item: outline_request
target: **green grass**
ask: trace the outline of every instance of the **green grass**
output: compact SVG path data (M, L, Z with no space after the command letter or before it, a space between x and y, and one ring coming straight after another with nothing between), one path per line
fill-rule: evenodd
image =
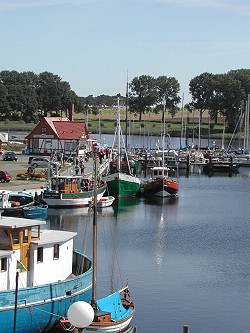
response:
M99 126L103 134L114 134L116 122L116 109L103 109L100 114L100 122L99 119L99 115L88 114L88 129L90 133L99 133ZM150 122L148 122L148 115L146 113L141 121L136 116L130 122L130 133L136 135L143 135L149 133L152 135L159 135L162 131L161 114L150 114ZM31 123L26 123L18 121L6 121L0 123L0 132L17 131L24 131L31 132L37 124ZM167 125L166 132L173 137L180 136L181 130L181 111L173 118L168 114L166 122ZM210 131L210 137L218 138L222 136L223 125L221 123L217 125L213 125ZM208 119L204 114L201 130L202 137L208 137ZM123 133L125 133L125 110L121 108L121 125ZM24 148L25 144L22 146L12 144L8 149L11 150L20 151ZM192 135L193 127L193 119L190 118L188 127L189 135ZM84 121L84 114L75 114L75 121ZM198 116L196 115L194 119L194 124L195 130L198 134ZM231 137L230 133L225 136Z

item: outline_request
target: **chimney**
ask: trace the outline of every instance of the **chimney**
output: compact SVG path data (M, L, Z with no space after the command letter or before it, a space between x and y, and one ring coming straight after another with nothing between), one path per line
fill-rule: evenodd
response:
M72 123L74 120L74 103L72 103L72 106L71 111L69 117L69 119Z

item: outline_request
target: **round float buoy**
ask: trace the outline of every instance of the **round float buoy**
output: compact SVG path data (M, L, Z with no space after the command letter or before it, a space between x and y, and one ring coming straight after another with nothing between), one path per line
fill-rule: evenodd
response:
M94 311L92 307L89 303L83 301L79 301L74 303L69 307L67 315L70 322L73 325L77 328L84 328L89 326L93 320L94 318Z

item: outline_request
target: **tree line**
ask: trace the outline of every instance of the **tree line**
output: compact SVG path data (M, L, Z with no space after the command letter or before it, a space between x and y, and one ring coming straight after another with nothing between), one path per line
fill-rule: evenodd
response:
M189 90L191 98L191 102L180 106L183 99L180 95L180 85L177 79L173 77L161 76L155 78L148 75L142 75L134 78L128 83L126 95L120 97L121 105L125 106L141 120L142 115L149 112L162 113L162 120L165 116L165 112L168 112L173 118L179 110L185 108L191 113L194 110L199 110L200 114L200 120L202 123L202 115L204 111L208 111L212 122L216 124L219 115L223 116L228 131L233 132L240 115L244 112L245 104L250 93L250 69L240 69L236 70L232 70L224 74L203 73L191 79L189 85ZM75 106L75 112L84 114L88 113L98 114L99 110L104 107L111 108L116 105L116 96L101 95L96 97L92 95L85 97L80 97L71 89L70 84L53 73L45 72L38 74L32 72L2 71L0 74L0 119L19 120L26 122L38 122L43 116L68 114L73 102Z

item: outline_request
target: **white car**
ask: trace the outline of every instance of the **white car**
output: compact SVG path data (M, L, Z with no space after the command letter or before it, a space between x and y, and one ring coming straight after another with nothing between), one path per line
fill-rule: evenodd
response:
M48 167L50 163L50 160L48 158L42 157L36 157L32 158L31 162L31 166L34 167Z

